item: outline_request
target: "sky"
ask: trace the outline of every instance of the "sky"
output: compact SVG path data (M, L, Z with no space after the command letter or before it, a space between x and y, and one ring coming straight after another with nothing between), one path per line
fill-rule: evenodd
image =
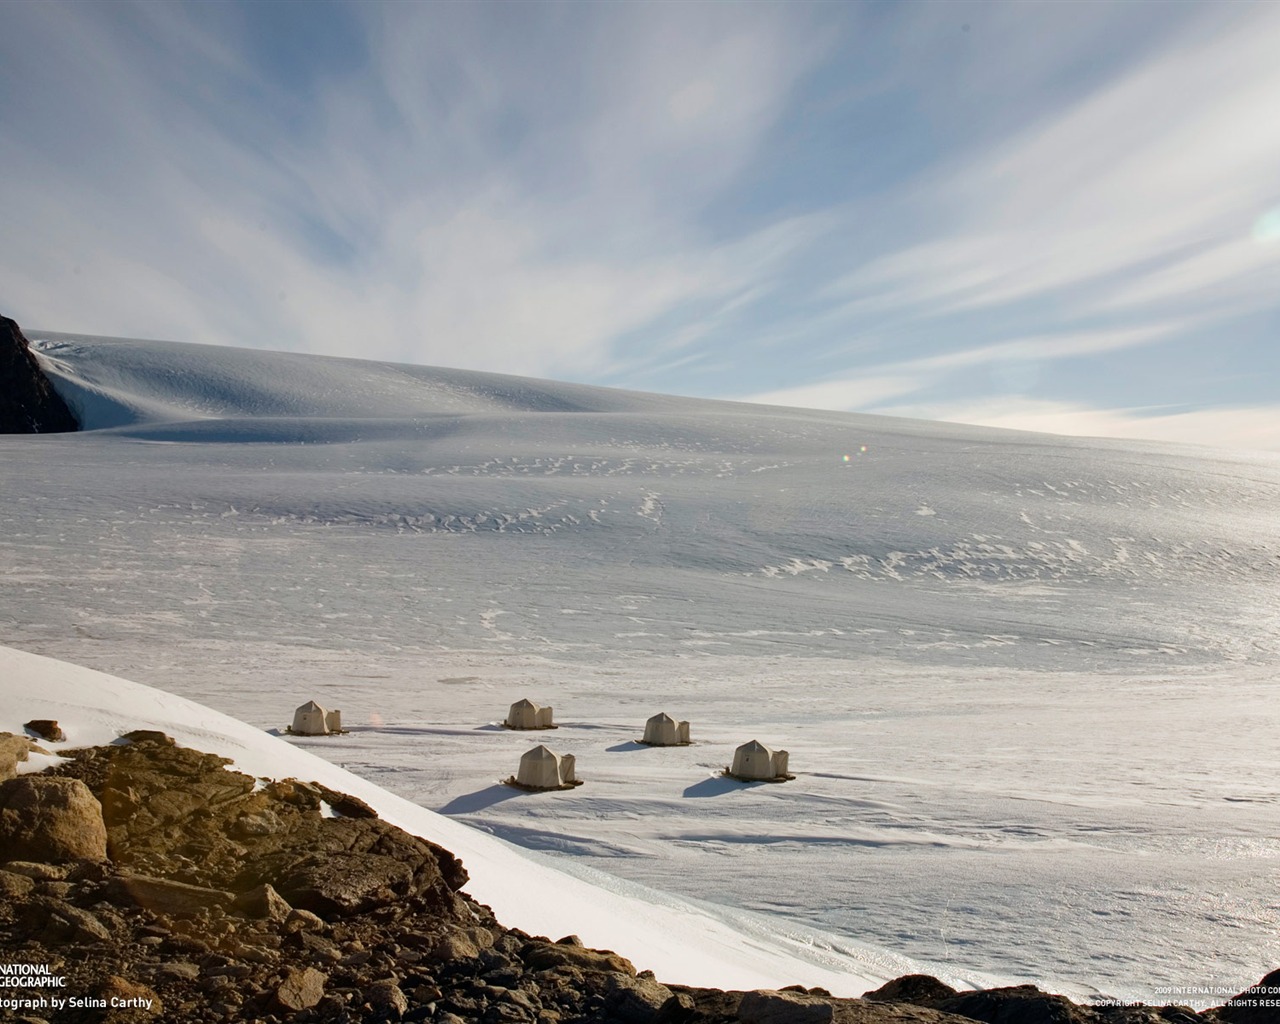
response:
M1092 2L694 3L9 3L0 4L0 311L35 329L245 346L486 370L653 391L1084 434L1280 450L1280 4Z

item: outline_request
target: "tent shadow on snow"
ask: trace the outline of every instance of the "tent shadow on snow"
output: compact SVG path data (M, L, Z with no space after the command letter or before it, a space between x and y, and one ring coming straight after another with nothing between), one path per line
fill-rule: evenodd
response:
M756 783L739 781L723 774L705 779L688 787L683 791L682 796L686 798L701 798L718 796L731 792L753 787Z
M638 741L625 741L606 748L606 752L622 752L648 749L648 745L643 744Z
M503 784L495 784L472 793L456 797L447 804L439 809L438 813L448 815L472 813L484 810L500 802L521 796L523 792Z

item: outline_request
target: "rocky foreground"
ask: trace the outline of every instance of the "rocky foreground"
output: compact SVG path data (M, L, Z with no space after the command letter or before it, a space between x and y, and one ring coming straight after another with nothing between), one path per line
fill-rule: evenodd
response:
M340 1022L408 1021L565 1024L686 1022L914 1024L1155 1024L1258 1024L1280 1020L1280 1011L1265 1006L1280 985L1280 971L1222 1007L1199 1014L1185 1007L1084 1007L1029 986L960 993L925 975L901 978L859 999L839 999L819 990L728 992L663 984L616 953L587 949L572 936L555 941L501 926L490 911L460 891L468 874L452 853L387 824L360 800L298 779L265 783L227 768L227 759L177 746L158 732L129 733L125 743L75 750L72 760L42 774L15 775L15 764L37 748L31 739L0 732L0 847L0 1019L29 1022L149 1021ZM53 734L57 723L32 722L28 732Z

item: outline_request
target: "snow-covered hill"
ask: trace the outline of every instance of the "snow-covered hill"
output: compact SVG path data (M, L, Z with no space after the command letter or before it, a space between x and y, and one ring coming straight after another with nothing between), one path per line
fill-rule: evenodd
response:
M279 726L309 696L343 707L352 735L306 745L400 795L525 845L660 888L770 914L954 969L1067 980L1150 997L1150 986L1204 976L1241 988L1280 959L1273 892L1280 846L1272 832L1280 742L1271 690L1280 644L1280 457L1166 445L1072 439L960 426L656 396L450 370L28 332L62 392L93 429L78 435L0 438L0 635L13 646L98 667L195 698L261 727ZM490 726L523 695L553 703L563 724L552 743L576 754L585 787L547 799L512 798L495 785L530 741ZM727 788L713 779L737 743L754 737L789 749L798 780L781 787ZM672 752L635 749L642 720L661 709L692 719L698 745Z

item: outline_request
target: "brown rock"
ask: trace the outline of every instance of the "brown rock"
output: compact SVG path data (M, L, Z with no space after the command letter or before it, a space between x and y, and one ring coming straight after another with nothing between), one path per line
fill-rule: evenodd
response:
M233 902L235 907L250 917L278 922L283 922L288 919L293 910L271 885L265 883L235 897Z
M21 874L6 870L0 870L0 896L5 900L19 899L29 895L34 890L35 882L30 878Z
M324 997L324 984L328 980L326 975L312 967L301 970L290 970L275 991L274 999L277 1009L289 1012L295 1012L315 1006Z
M43 739L50 742L63 742L67 739L57 720L33 720L24 724L24 728L34 733Z
M371 806L364 801L356 797L338 792L322 786L320 788L323 798L335 812L345 817L354 818L377 818L378 814Z
M862 998L870 1001L907 1003L924 1006L933 1007L943 1000L956 995L957 991L950 986L931 976L922 974L912 974L893 979L878 989L864 994Z
M744 993L738 1008L738 1020L745 1024L829 1024L836 1020L835 1009L830 999L789 991L762 990Z
M449 931L442 935L432 948L431 955L433 959L442 962L473 959L478 956L480 951L467 935L457 931Z
M287 934L292 934L300 932L322 932L326 927L324 920L317 915L309 911L297 909L292 909L284 920L284 929Z
M237 819L233 827L234 834L239 838L246 838L269 835L280 831L285 827L279 816L269 810L265 810L257 813L246 814Z
M67 879L69 874L68 868L64 865L58 864L49 864L15 860L6 862L3 866L3 870L16 874L22 875L37 881L59 881Z
M75 943L84 944L110 941L112 937L110 932L100 920L89 912L52 897L36 896L23 906L21 916L28 931L47 944Z
M161 731L155 730L140 729L124 734L121 738L132 743L154 743L164 746L176 746L176 741Z
M604 1008L610 1019L626 1024L651 1024L661 1019L666 1009L675 1005L673 992L665 986L653 980L622 974L610 974L608 978Z
M29 754L33 749L37 749L29 738L6 732L0 732L0 781L16 777L17 773L16 764L27 761Z
M269 783L264 791L272 798L280 800L291 805L307 809L318 809L322 799L322 792L317 786L294 779L287 779Z
M109 880L108 895L117 902L138 905L159 914L180 916L194 914L202 910L213 908L227 909L234 903L232 894L225 891L126 872L122 872Z
M378 1013L397 1019L404 1015L409 1009L409 999L395 982L387 980L374 983L363 991L364 1000Z
M620 973L635 977L637 973L633 964L625 958L611 951L597 951L574 946L555 944L531 944L522 954L523 960L531 970L548 970L563 966L575 967L585 971Z
M465 929L465 933L474 945L481 951L492 948L496 942L492 931L488 928L478 925Z
M158 979L169 982L194 981L200 977L200 968L193 963L181 961L173 961L158 965L155 969L155 974Z
M76 779L22 776L0 782L0 846L10 858L54 863L79 859L106 860L106 834L101 805L84 783Z
M1061 995L1046 993L1030 984L969 992L963 992L937 1002L937 1009L990 1024L1084 1024L1093 1019L1091 1013L1077 1006Z

